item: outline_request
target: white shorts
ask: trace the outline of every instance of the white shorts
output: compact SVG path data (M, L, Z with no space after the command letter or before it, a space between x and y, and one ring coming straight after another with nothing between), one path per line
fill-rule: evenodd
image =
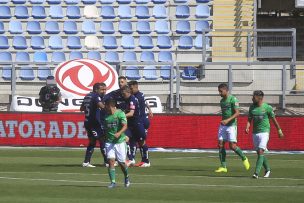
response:
M263 133L261 133L253 134L253 141L255 149L255 150L262 149L266 151L267 151L267 146L269 139L269 133L267 132Z
M236 125L228 126L220 125L218 132L218 140L221 141L237 142L237 127Z
M117 144L111 143L106 143L105 145L107 157L109 159L116 159L118 162L123 163L126 161L127 151L126 143L124 142L122 143Z

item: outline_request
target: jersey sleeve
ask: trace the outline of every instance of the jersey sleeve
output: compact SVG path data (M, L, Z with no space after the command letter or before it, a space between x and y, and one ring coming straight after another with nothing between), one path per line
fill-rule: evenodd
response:
M253 106L250 106L249 110L248 119L252 120L253 118L252 109L253 111Z
M232 107L234 109L239 109L240 108L239 105L239 100L235 97L233 97L231 101Z
M268 105L267 108L267 112L270 118L274 118L275 116L275 114L271 105Z
M129 110L136 110L137 103L137 99L136 101L135 97L133 97L130 99L129 106Z
M122 110L118 115L118 117L119 121L123 124L127 124L127 119L125 114Z

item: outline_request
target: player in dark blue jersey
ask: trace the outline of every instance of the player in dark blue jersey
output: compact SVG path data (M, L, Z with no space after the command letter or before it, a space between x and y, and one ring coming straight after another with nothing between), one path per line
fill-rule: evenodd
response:
M139 104L140 114L141 119L144 125L146 136L142 139L138 141L138 143L142 159L143 160L139 163L135 165L141 167L143 167L149 165L150 163L148 159L148 147L146 143L147 131L150 125L150 122L147 114L146 113L146 109L148 109L149 115L152 119L153 115L153 114L149 106L146 102L145 99L145 95L141 92L139 90L137 81L130 81L128 84L130 88L131 92L137 99Z
M80 108L81 111L84 111L85 115L85 119L84 124L88 136L89 142L86 152L84 161L82 165L84 167L96 167L90 163L90 161L96 145L96 141L98 140L100 144L100 149L106 163L107 161L105 153L104 140L103 118L105 115L104 110L104 105L101 98L105 95L106 91L106 85L103 83L95 83L93 87L93 91L86 95Z
M126 163L128 166L135 165L135 159L136 147L137 143L142 143L146 136L145 129L141 116L140 111L138 100L135 96L131 94L131 89L127 86L125 86L122 90L122 95L124 99L124 105L121 106L122 110L126 113L126 115L128 122L128 128L126 132L126 134L129 138L129 142L128 159L129 159ZM150 163L147 156L145 158L144 156L142 162L144 162L141 167L149 167Z
M121 104L122 106L124 102L124 98L122 96L121 89L126 86L127 86L127 78L124 76L120 76L118 79L119 87L120 88L109 93L104 96L104 101L105 101L110 98L114 99L117 103L117 108L121 109Z

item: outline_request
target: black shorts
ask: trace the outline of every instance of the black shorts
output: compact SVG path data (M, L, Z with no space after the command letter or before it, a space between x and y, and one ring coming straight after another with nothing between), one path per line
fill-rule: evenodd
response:
M105 132L103 128L100 126L94 126L86 125L85 123L85 130L86 128L88 138L94 138L98 139L104 136L105 136Z
M146 131L143 123L141 122L137 122L137 123L130 125L128 125L128 128L125 133L130 139L137 141L142 141L146 140Z

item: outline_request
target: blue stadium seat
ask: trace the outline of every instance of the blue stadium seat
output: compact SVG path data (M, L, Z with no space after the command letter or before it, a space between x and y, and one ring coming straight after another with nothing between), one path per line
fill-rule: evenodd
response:
M67 5L72 5L77 4L81 1L79 0L64 0Z
M199 20L201 21L197 21L195 27L195 32L199 34L201 34L204 28L205 29L207 30L210 29L209 24L209 22L207 21ZM210 32L208 31L204 32L206 33Z
M49 16L54 19L62 19L64 16L63 11L61 6L55 5L51 5L49 11Z
M183 78L181 79L188 80L193 80L197 79L197 69L191 66L187 66L189 67L184 67L184 69L181 76Z
M119 32L122 34L132 34L133 32L132 27L132 23L129 21L120 21L119 24Z
M136 0L134 1L138 4L146 4L150 2L152 0Z
M101 56L99 51L89 51L87 55L87 58L90 59L101 60Z
M61 37L57 35L52 35L54 36L50 36L48 44L49 44L49 48L52 49L63 49L63 44L62 39Z
M143 49L150 49L154 48L153 42L151 37L149 36L140 36L139 39L139 47Z
M178 48L185 49L191 49L193 46L193 40L191 36L181 36L179 40Z
M0 0L0 4L6 4L11 0Z
M21 34L23 33L22 24L20 21L10 21L9 23L9 27L8 31L12 34Z
M61 0L47 0L48 4L60 4L61 2Z
M12 71L11 66L8 66L4 65L6 66L1 65L2 67L2 78L5 80L11 80ZM0 52L0 62L12 62L12 56L10 52Z
M161 66L160 69L160 77L164 80L170 80L171 76L171 66L167 65L163 66ZM173 74L173 78L174 78L176 77L175 72L174 70Z
M127 4L131 3L132 0L118 0L116 1L120 4Z
M83 57L83 56L82 52L78 51L72 51L71 53L70 51L69 60L79 59L82 59Z
M17 52L16 55L16 57L15 61L20 62L30 62L30 57L28 52Z
M65 53L60 51L54 51L52 54L51 61L56 63L60 63L66 61Z
M208 3L213 0L196 0L197 3Z
M123 35L121 40L121 44L122 48L127 49L133 49L135 48L135 44L133 36L129 35Z
M31 41L31 47L34 49L45 49L44 38L40 36L32 36Z
M60 33L59 26L58 22L56 21L50 21L46 22L45 26L45 30L47 34L56 34Z
M7 19L11 18L11 14L10 7L8 6L0 6L0 19Z
M125 70L125 76L126 76L128 80L137 80L141 79L141 78L138 67L136 66L127 66Z
M82 47L80 40L81 39L77 36L68 36L67 41L67 47L70 49L81 49Z
M136 9L136 17L139 19L146 19L150 18L149 8L146 6L137 6Z
M141 54L141 58L139 59L143 62L153 62L155 61L154 54L152 51L143 51Z
M29 0L31 4L41 4L45 3L45 0Z
M90 20L85 20L84 22L83 20L82 27L82 32L85 34L96 34L96 30L94 21Z
M46 80L48 76L51 76L52 75L51 70L49 67L44 67L45 66L41 67L38 67L38 69L37 76L39 80Z
M172 60L172 53L169 51L160 51L158 57L158 61L161 62L171 62Z
M169 28L168 21L163 20L159 20L155 22L155 30L157 34L168 34L170 32Z
M26 49L28 48L26 38L22 36L16 36L13 38L13 42L12 47L13 45L14 49L18 49L18 50L22 49Z
M5 36L0 36L0 49L8 49L10 47L8 42L8 38Z
M0 52L0 62L12 62L12 56L10 52Z
M175 3L187 3L189 1L187 0L174 0Z
M101 12L101 17L105 19L114 19L116 16L114 11L114 7L112 6L103 6L102 5L101 10L100 14Z
M208 5L203 5L202 3L200 6L199 4L196 8L196 14L195 14L197 18L206 18L210 17L210 9Z
M66 15L69 19L77 19L81 18L81 15L79 6L67 6Z
M96 4L97 0L82 0L83 4L87 5L88 4Z
M137 60L136 53L133 51L127 51L123 53L123 61L126 62L136 62Z
M157 47L159 47L161 49L168 49L172 47L172 43L170 37L168 36L162 35L164 36L158 36L157 39Z
M42 19L46 18L45 8L42 6L33 6L32 9L32 17L35 19Z
M99 0L101 4L111 4L115 2L115 0Z
M26 6L16 6L15 9L14 16L18 19L25 19L29 18L28 9Z
M164 19L168 17L167 14L167 10L165 6L161 5L155 5L153 9L153 17L157 19Z
M158 79L157 70L155 66L149 65L151 66L145 66L143 70L143 77L147 80L156 80Z
M164 4L168 1L166 0L153 0L151 1L155 4Z
M115 32L114 28L113 23L112 21L102 21L100 24L100 30L102 34L114 34Z
M202 49L203 47L203 39L201 34L200 34L196 36L194 43L195 48L198 49ZM206 37L206 49L209 49L210 47L210 38L208 37Z
M109 63L118 63L120 62L118 53L114 51L108 51L107 53L106 51L105 57L105 61Z
M190 22L188 21L178 21L176 27L176 33L181 34L188 34L190 31Z
M137 24L137 32L140 34L149 34L151 33L150 24L148 21L138 21Z
M13 0L11 1L15 4L25 4L27 0Z
M7 30L5 30L3 22L0 22L0 34L6 33L4 32Z
M118 47L116 37L114 36L104 36L103 41L103 45L105 49L116 49Z
M22 80L34 80L35 78L34 71L32 67L26 66L21 66L19 74L19 76L21 79Z
M127 5L120 5L118 8L118 17L122 19L129 19L133 17L131 13L131 7Z
M37 21L28 21L27 26L27 32L30 34L39 34L43 31L41 31L40 23Z
M65 21L63 27L63 31L67 34L76 34L78 33L77 26L76 22L74 21Z
M176 8L176 18L188 18L190 15L190 10L189 6L185 5L178 5Z
M44 63L49 61L48 60L47 53L45 52L40 51L42 52L34 52L33 59L33 61L37 63L42 63L40 62Z

